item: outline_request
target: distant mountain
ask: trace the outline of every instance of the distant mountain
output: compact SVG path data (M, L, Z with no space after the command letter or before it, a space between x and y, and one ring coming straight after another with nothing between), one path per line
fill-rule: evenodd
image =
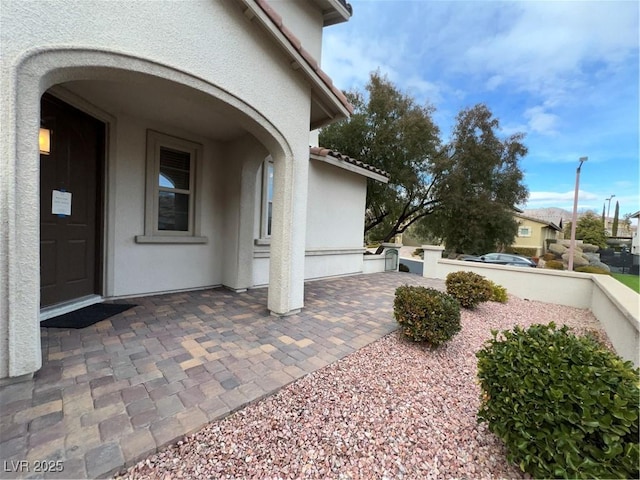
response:
M523 211L523 215L559 225L562 218L563 225L564 224L571 221L572 216L572 212L567 210L555 207L547 207L549 208L526 209ZM578 212L578 218L582 213Z
M550 208L527 209L523 210L523 215L546 222L551 222L560 227L560 219L562 219L563 226L566 226L568 222L571 222L572 216L572 212L567 210L555 207L548 207ZM622 222L622 218L621 217L618 232L618 236L623 237L632 237L634 232L638 229L636 225L631 225L630 228L626 228ZM613 217L606 217L605 228L609 236L612 229ZM578 218L580 218L587 210L577 211Z

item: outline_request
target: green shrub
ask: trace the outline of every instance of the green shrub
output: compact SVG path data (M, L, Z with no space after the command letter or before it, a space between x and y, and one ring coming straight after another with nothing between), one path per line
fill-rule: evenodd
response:
M554 254L550 252L546 252L542 257L542 259L546 262L553 260L554 260L559 257Z
M549 269L562 270L564 269L564 265L562 261L556 260L551 260L546 262L544 268Z
M599 274L610 275L610 272L596 266L586 265L588 266L583 266L573 269L577 272L590 273L595 274Z
M406 273L410 272L410 271L409 267L405 264L401 263L399 263L399 270L400 272L404 272Z
M590 336L579 337L569 332L566 326L559 329L553 323L546 325L534 325L527 330L517 327L500 335L494 331L493 336L476 355L478 359L478 375L482 391L482 401L478 416L479 421L487 423L490 430L502 439L507 447L508 459L536 478L638 478L639 447L638 433L639 370L602 346Z
M447 293L459 301L461 306L465 308L473 308L479 303L488 301L492 295L492 288L489 281L484 277L473 272L461 271L448 274L445 281Z
M501 303L508 303L508 297L506 288L491 281L489 281L491 288L492 292L491 297L489 300L490 301Z
M413 253L414 256L418 256L421 258L425 257L424 256L424 250L421 248L416 248Z
M418 342L426 342L430 345L436 347L449 340L461 329L460 318L460 307L457 301L449 295L434 289L424 287L404 285L396 289L394 303L394 315L403 334L412 340Z

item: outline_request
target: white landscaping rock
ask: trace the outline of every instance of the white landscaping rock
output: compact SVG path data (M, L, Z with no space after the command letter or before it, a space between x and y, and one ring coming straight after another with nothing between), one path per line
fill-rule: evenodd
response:
M589 260L579 253L575 252L577 253L574 253L574 257L573 264L574 268L589 265ZM568 252L564 254L563 253L562 258L564 263L568 263L570 256Z

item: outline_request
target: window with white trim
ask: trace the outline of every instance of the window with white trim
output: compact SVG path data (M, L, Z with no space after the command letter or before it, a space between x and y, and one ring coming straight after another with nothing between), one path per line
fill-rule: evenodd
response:
M204 243L207 239L199 236L196 211L197 203L196 181L199 163L202 156L202 148L200 144L154 131L150 130L147 133L147 176L145 226L145 235L136 237L137 243Z
M273 209L273 196L274 174L274 164L270 157L264 161L262 171L262 198L261 221L260 238L266 239L271 237L271 233Z
M531 237L531 227L527 226L519 226L518 229L518 236L521 237Z

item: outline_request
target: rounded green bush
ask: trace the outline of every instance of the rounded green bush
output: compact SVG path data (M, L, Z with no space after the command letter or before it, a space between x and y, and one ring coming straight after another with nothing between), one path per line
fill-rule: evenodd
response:
M457 301L449 295L434 289L425 287L404 285L396 289L394 303L394 316L403 334L410 339L417 342L425 342L434 347L438 346L449 340L461 330L460 317L460 307Z
M558 260L551 260L546 262L544 268L548 269L563 270L564 268L563 262Z
M492 295L492 288L490 282L484 277L473 272L463 271L459 271L448 274L445 281L447 293L456 299L463 308L474 308L478 303L489 301Z
M559 329L552 323L548 325L535 325L526 330L516 326L513 331L493 332L493 336L476 355L478 359L478 375L482 391L481 407L478 413L479 421L487 423L491 431L503 440L507 448L508 460L519 465L521 469L537 478L639 478L638 412L640 371L630 362L626 362L596 341L592 336L577 336L569 332L566 326Z
M508 303L508 296L506 288L491 281L489 281L492 291L490 301L494 302L503 303Z

